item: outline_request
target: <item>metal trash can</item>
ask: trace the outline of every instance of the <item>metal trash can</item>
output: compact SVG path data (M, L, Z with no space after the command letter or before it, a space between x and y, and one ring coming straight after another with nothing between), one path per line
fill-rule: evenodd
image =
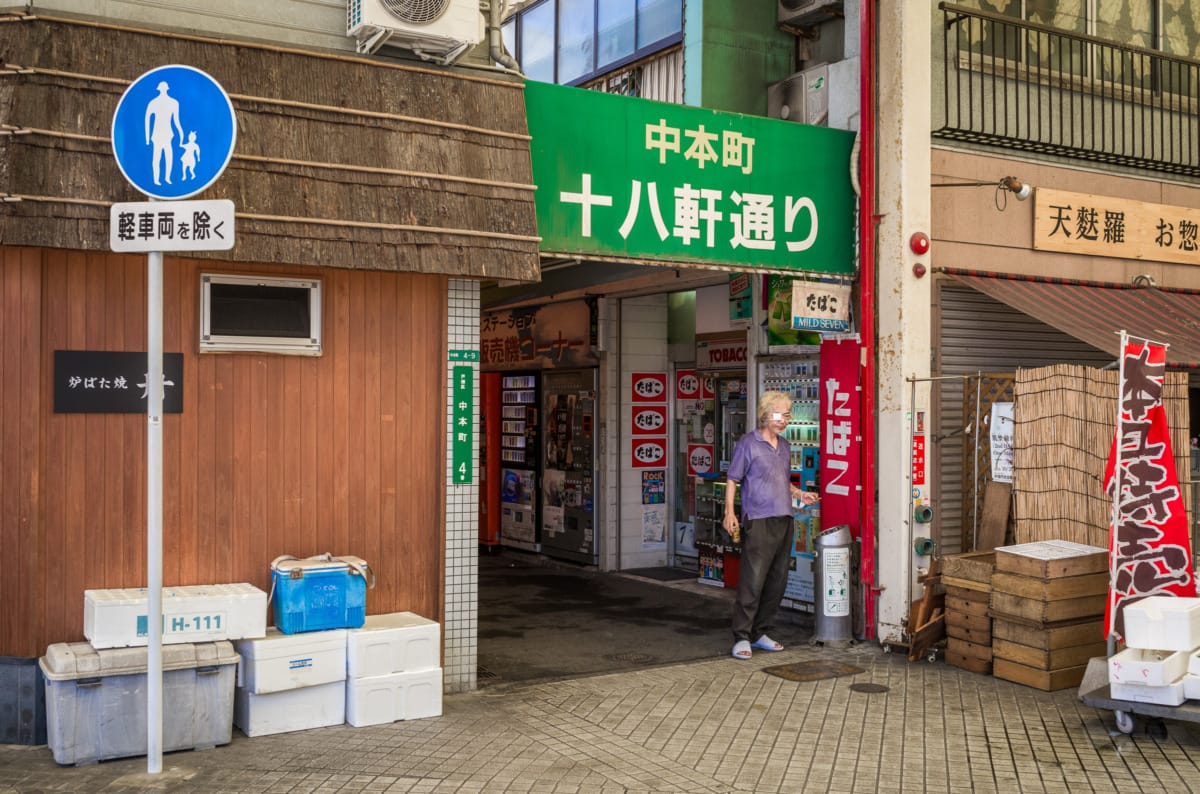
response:
M849 645L853 639L852 590L852 538L848 525L838 525L818 533L815 538L815 556L813 564L814 573L815 625L814 643Z

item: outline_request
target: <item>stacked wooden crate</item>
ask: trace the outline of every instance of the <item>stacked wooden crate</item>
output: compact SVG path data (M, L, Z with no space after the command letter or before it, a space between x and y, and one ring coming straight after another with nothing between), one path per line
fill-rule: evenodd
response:
M1106 655L1103 621L1109 581L1107 550L1066 541L1051 540L997 548L991 598L994 676L1048 691L1077 686L1082 679L1090 657Z
M948 639L945 659L948 664L978 673L987 674L992 672L992 619L989 614L991 583L996 555L992 550L948 556L942 559L942 580L946 593L945 610Z

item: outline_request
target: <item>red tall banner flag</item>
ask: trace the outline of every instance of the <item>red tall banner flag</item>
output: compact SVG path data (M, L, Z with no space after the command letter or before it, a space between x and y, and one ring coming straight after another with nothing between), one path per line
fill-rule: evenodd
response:
M1123 606L1151 595L1196 597L1196 586L1192 572L1189 527L1174 460L1162 396L1165 371L1165 347L1144 342L1127 342L1124 348L1120 386L1120 419L1105 472L1105 489L1114 499L1109 545L1111 578L1106 617L1106 629L1123 638Z
M821 444L819 465L821 490L821 524L826 528L846 524L855 538L859 537L861 524L860 497L861 428L860 371L861 344L851 339L829 339L821 342L819 365L821 387L819 412Z

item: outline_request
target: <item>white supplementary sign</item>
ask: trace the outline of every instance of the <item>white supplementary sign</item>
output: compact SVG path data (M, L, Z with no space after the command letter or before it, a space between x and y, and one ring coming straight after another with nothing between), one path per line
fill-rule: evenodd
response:
M850 330L849 313L851 285L814 282L797 281L793 281L792 294L792 330L803 330L833 332L844 332Z
M110 249L115 252L164 252L229 250L234 246L235 206L231 200L198 200L193 201L145 202L114 203L110 211Z

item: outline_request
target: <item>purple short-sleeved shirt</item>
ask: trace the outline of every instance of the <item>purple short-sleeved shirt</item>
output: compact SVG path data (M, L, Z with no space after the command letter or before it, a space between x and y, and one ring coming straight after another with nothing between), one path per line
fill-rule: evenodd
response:
M747 520L780 516L791 516L793 512L790 490L790 468L791 462L790 445L783 436L778 437L775 449L762 437L760 430L756 429L742 437L737 443L727 473L727 478L740 484L742 488L741 510Z

